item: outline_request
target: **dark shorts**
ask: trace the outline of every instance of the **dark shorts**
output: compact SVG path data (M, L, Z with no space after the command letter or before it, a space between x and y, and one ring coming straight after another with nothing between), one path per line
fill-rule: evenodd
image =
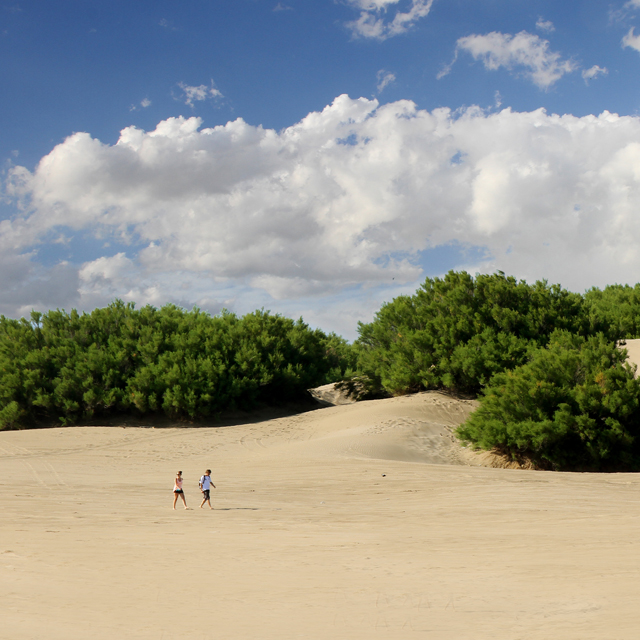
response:
M179 489L175 490L174 489L174 493L179 494L183 494L183 490Z
M203 494L204 500L210 500L210 490L203 490Z

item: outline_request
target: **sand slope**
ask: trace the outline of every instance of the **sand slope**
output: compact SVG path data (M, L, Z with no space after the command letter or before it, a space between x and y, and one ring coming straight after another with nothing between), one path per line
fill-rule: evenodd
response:
M625 341L623 346L621 347L627 350L627 362L632 365L639 366L640 364L640 339L629 339ZM639 372L636 372L636 377L637 377Z
M297 416L233 427L148 429L91 427L0 433L0 638L201 640L205 639L374 638L485 639L636 639L640 625L636 594L640 569L640 477L633 474L595 475L522 471L466 466L473 458L452 440L451 431L475 406L434 392L399 398L326 408ZM206 467L214 468L214 510L170 510L174 472L182 469L189 506L198 506L197 480Z

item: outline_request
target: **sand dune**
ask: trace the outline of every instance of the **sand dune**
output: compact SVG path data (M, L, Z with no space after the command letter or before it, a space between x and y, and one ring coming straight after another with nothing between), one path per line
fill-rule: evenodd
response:
M0 638L200 640L204 639L375 638L484 639L636 639L640 625L636 594L639 573L640 477L634 474L573 474L482 468L478 457L457 445L450 432L475 407L472 401L457 401L435 392L325 408L296 416L221 428L138 428L84 427L0 433L0 590ZM214 469L213 511L198 509L197 480L206 467ZM173 476L183 470L189 511L171 511Z
M640 363L640 339L627 339L622 346L627 350L628 355L627 360L630 364L638 366ZM636 377L637 377L640 372L636 372Z

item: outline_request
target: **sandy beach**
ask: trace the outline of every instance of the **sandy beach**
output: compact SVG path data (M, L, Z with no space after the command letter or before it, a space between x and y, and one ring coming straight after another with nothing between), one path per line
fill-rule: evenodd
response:
M457 444L450 433L476 405L433 393L324 408L291 417L217 428L127 428L94 426L0 433L0 539L1 639L128 639L181 640L418 638L468 640L490 639L636 640L640 624L637 596L640 576L640 476L633 474L573 474L482 467L481 459ZM206 468L213 468L212 510L199 508L198 480ZM188 509L171 510L173 478L182 469Z

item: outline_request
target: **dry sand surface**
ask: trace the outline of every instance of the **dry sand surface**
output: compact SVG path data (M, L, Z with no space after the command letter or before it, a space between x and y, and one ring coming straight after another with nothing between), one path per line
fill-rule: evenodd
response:
M637 366L640 362L640 339L631 339L624 341L622 347L627 350L628 355L627 360L631 365L635 365ZM640 372L636 371L636 378Z
M221 428L140 428L86 427L0 433L1 504L0 535L0 637L4 639L184 640L417 638L457 640L516 639L635 640L640 634L638 595L640 576L640 476L629 474L574 474L487 468L452 440L451 431L475 405L434 393L325 408L292 417ZM214 469L213 511L199 509L198 478L207 467ZM178 468L184 472L188 510L171 511L173 477Z

